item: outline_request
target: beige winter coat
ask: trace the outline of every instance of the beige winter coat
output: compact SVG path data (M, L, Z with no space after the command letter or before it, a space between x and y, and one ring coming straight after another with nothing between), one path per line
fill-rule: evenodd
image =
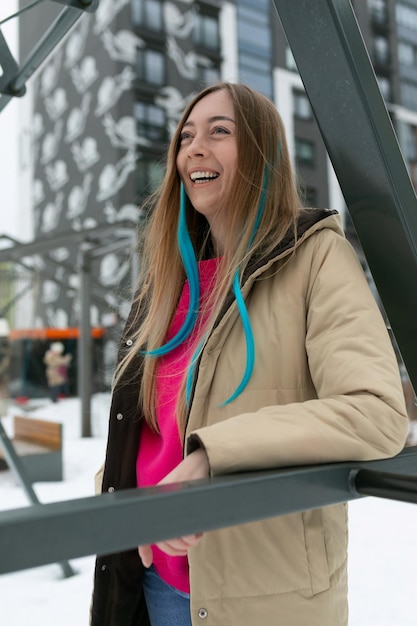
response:
M231 307L208 341L203 353L187 428L188 451L200 443L207 451L212 475L297 465L352 460L368 460L396 455L402 448L407 435L408 423L397 364L386 329L354 252L340 229L339 218L332 216L317 223L302 237L293 256L286 253L252 275L243 288L255 339L256 351L255 370L244 392L228 406L220 406L234 391L242 377L246 356L241 324L236 307ZM346 505L338 505L206 533L200 544L189 553L193 626L200 624L222 626L347 626L347 532Z
M200 444L206 448L212 475L326 462L373 459L393 456L402 449L407 435L408 422L397 363L385 326L355 254L341 231L338 218L314 211L300 219L301 236L293 253L290 242L282 242L279 253L260 269L254 266L242 289L248 309L256 348L254 371L244 392L228 405L221 407L240 382L246 363L246 347L236 303L232 302L205 345L198 367L185 436L188 453ZM347 626L347 528L346 505L338 505L205 533L200 544L189 551L192 626ZM142 570L136 547L127 552L101 556L97 558L91 618L91 626L149 626L141 588ZM136 463L141 424L137 398L138 383L120 385L114 390L109 423L109 434L102 490L115 491L136 486ZM121 350L129 349L138 313L133 306L121 343ZM132 373L140 371L139 364L133 362Z

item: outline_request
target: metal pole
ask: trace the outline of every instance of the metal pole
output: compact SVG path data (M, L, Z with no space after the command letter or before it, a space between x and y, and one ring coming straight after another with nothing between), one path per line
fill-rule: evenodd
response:
M353 473L351 477L352 483L352 488L359 494L396 500L417 503L417 476L390 473L366 469L362 469Z
M11 95L19 96L24 94L24 88L26 82L61 41L67 33L83 14L82 12L69 8L64 8L60 14L50 27L34 49L26 61L21 65L16 76L10 82L8 86L8 93Z
M51 0L51 1L68 6L73 8L82 10L90 12L94 12L97 8L99 4L99 0Z
M0 77L0 111L6 106L13 96L11 94L7 95L4 93L8 91L8 84L10 77L18 71L18 65L12 55L0 27L0 54L2 75ZM22 96L27 90L23 88L21 93L17 95Z
M29 500L34 504L40 504L36 494L33 488L32 483L28 475L21 459L17 453L0 420L0 436L1 444L7 463L21 484Z
M11 469L22 486L30 502L35 506L43 506L40 502L33 488L32 483L20 457L19 457L0 420L0 440L4 455L8 465ZM68 561L60 561L59 564L66 578L73 576L75 573Z
M90 315L91 301L91 262L88 244L81 244L79 253L80 257L80 330L78 344L78 392L81 402L82 437L91 437L91 395L92 383L91 379L92 373L92 352L91 329Z
M16 63L13 58L3 37L0 35L0 47L4 59L6 54L8 74L12 68L13 74L16 68L17 74L5 84L6 81L0 81L0 112L8 103L12 97L22 97L26 92L25 83L40 66L54 49L63 39L72 27L85 12L95 12L99 4L99 0L52 0L61 4L67 5L57 17L25 62L18 68Z
M415 346L417 341L417 199L405 164L350 2L345 0L272 0L276 7L344 196L350 214L413 386L417 390L417 363Z

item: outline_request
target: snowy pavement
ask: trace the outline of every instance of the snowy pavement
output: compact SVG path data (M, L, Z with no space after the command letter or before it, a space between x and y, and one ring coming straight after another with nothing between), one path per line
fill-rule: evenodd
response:
M417 506L373 498L364 498L350 503L350 563L349 570L350 626L417 626L417 609L414 595L417 588ZM60 567L54 564L11 574L0 576L0 613L2 626L23 626L27 624L38 626L87 626L92 583L94 556L70 560L77 574L73 577L64 580ZM79 399L64 400L55 405L41 400L39 408L33 408L29 413L40 418L61 421L64 425L64 480L60 482L35 484L35 490L41 502L76 499L94 494L94 474L102 462L105 451L109 398L107 394L94 395L92 406L92 438L81 438L80 409ZM28 505L26 497L9 470L0 474L0 511ZM22 408L10 407L9 416L2 421L6 429L10 432L12 415L22 414Z

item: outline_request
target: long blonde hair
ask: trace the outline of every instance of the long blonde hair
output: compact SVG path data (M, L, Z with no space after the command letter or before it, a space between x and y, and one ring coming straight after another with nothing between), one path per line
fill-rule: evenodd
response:
M237 133L238 166L230 195L227 201L229 223L225 233L224 248L225 252L208 305L210 313L204 332L209 332L220 312L236 271L241 275L251 257L263 258L270 254L292 227L294 231L301 203L289 155L283 123L273 103L261 94L242 84L219 83L201 91L187 106L172 138L167 154L166 173L158 191L148 200L152 208L150 220L144 230L139 283L133 306L138 322L134 332L132 349L122 358L116 370L114 384L121 384L123 375L138 351L144 351L139 399L144 416L153 429L158 430L155 406L155 383L158 358L145 353L163 345L185 281L185 274L178 248L177 234L180 200L180 179L176 166L182 127L196 104L208 94L221 90L227 90L233 101ZM206 219L194 209L188 200L187 205L187 223L190 236L198 259L205 257L209 240L209 228ZM184 429L186 416L185 395L182 391L178 405L178 420L180 431ZM265 199L263 212L258 226L256 219L262 192ZM266 189L264 183L267 170Z

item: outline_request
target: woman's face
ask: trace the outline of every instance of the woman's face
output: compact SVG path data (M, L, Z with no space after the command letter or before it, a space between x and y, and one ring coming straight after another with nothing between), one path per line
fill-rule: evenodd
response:
M205 216L210 226L212 236L221 247L222 234L227 226L226 218L227 202L236 172L238 160L236 125L233 103L229 92L225 89L208 94L196 104L184 124L180 136L180 145L177 157L177 168L184 185L187 195L196 211Z

